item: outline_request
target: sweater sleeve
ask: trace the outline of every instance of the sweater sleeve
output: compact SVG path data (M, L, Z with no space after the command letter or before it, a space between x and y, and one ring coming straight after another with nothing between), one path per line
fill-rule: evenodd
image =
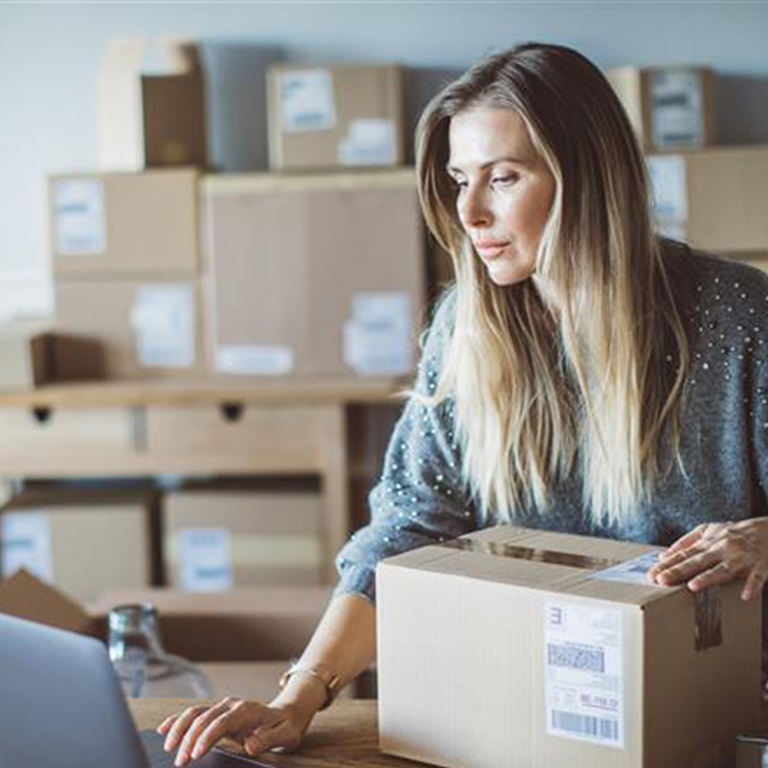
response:
M336 563L340 578L334 594L357 593L375 602L375 567L385 557L464 534L476 527L475 516L461 478L461 462L454 429L454 402L449 398L436 405L425 403L418 395L431 395L436 391L444 348L450 336L454 303L450 294L442 303L431 326L419 365L415 387L392 434L386 454L382 476L369 495L370 522L355 533L337 556Z

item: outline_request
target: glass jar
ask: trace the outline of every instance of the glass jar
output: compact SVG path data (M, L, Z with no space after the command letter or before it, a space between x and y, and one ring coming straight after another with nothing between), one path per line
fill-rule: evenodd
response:
M205 675L190 662L164 651L160 639L157 610L152 604L120 605L111 610L109 616L109 656L120 680L125 696L133 698L210 698L212 694L211 686Z

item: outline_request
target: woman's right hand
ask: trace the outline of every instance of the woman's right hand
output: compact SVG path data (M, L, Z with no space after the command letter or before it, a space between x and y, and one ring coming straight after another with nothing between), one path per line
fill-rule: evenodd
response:
M228 737L241 744L247 754L253 756L272 749L292 750L297 747L316 710L304 711L294 704L266 705L253 701L234 698L226 698L210 706L203 705L190 707L165 719L156 730L166 736L164 747L166 751L177 750L175 765L182 766L206 753L222 738Z

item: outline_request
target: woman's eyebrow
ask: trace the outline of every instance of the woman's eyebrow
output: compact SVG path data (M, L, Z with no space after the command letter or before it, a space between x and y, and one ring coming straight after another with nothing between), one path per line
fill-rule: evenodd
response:
M480 170L484 170L494 165L506 162L523 166L530 166L530 161L519 157L504 156L492 159L482 164L477 168ZM444 169L450 174L461 174L465 172L460 167L449 164Z

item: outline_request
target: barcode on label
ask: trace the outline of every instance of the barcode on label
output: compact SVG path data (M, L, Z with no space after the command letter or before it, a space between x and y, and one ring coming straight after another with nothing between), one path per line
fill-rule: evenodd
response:
M578 670L599 673L605 673L605 653L600 649L592 648L571 644L557 644L547 643L547 656L548 664L552 666L572 668Z
M618 741L619 737L618 721L612 719L600 718L558 710L552 710L552 728L580 735L589 736L603 740Z

